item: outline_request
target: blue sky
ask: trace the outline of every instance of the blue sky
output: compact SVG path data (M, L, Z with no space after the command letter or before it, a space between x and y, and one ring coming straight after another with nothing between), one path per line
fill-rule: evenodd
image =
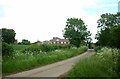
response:
M15 38L19 40L17 41L21 41L23 39L27 39L31 41L32 42L39 40L41 41L48 40L52 39L52 37L58 37L63 38L62 31L64 28L65 27L67 18L76 17L76 18L80 18L84 21L87 26L88 30L90 30L92 34L93 41L95 42L96 40L94 39L95 35L97 32L97 21L100 17L101 14L107 13L111 13L116 14L118 10L118 1L120 0L0 0L0 28L9 28L14 29L16 33L16 37Z

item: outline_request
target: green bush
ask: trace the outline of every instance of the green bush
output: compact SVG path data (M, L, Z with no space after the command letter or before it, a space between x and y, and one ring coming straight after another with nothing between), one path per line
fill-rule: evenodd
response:
M95 49L96 53L97 52L102 48L100 46L96 46Z
M120 50L119 48L117 58L115 57L117 60L116 67L116 71L119 77L120 77Z
M13 51L14 51L11 45L8 44L4 42L2 44L2 56L11 56Z
M23 53L28 54L38 54L41 50L40 46L34 44L29 46L23 50L22 51Z
M19 51L23 50L29 46L30 45L25 45L13 44L12 46L14 50L18 50Z
M26 48L21 52L26 53L30 53L37 54L41 52L48 52L53 51L57 49L68 49L72 47L72 45L59 45L53 44L55 45L46 44L38 45L34 44L32 45L31 45Z

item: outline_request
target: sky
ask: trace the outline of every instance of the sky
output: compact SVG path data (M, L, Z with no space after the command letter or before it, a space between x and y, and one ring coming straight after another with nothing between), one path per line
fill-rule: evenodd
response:
M116 14L118 11L118 4L119 0L0 0L0 28L3 28L14 29L16 33L15 39L16 38L20 43L22 39L27 39L32 42L36 42L38 40L40 41L49 40L55 37L63 38L63 34L62 30L64 30L66 24L66 20L69 18L81 18L84 22L88 29L92 34L93 43L97 41L93 38L95 38L95 34L97 33L97 21L100 17L101 14L110 13Z

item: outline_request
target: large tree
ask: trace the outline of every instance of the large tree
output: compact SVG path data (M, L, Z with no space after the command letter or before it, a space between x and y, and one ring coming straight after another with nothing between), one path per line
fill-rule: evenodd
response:
M120 50L120 25L116 26L112 28L111 27L110 33L110 37L111 35L110 40L110 47L112 47L119 48Z
M117 48L120 49L120 14L119 13L117 14L110 14L106 13L108 14L102 14L100 19L98 21L98 32L96 36L97 40L98 40L97 44L100 46L104 46ZM117 57L116 55L117 60L116 64L117 66L116 67L116 71L120 77L120 54L119 52Z
M64 29L64 35L63 36L71 41L70 42L70 43L78 47L79 47L82 42L87 41L89 36L91 35L90 31L87 31L87 29L85 23L84 24L83 20L76 18L69 18L71 19L68 18L66 22L67 23Z
M15 39L15 35L16 35L15 31L12 29L10 29L2 28L2 42L5 42L9 44L12 43L14 43Z
M105 30L106 28L110 28L119 24L119 20L117 18L115 14L105 13L107 14L102 14L100 19L97 21L98 25L97 27L101 30Z
M98 23L98 27L97 25L98 31L96 37L97 41L98 40L97 44L98 42L98 45L103 46L113 46L111 45L111 41L110 41L112 36L111 35L111 29L118 26L119 25L119 21L120 21L118 18L118 15L107 13L106 14L102 14L100 19L99 19L97 23ZM116 38L117 38L117 37L116 36ZM113 39L113 38L112 37L112 39Z

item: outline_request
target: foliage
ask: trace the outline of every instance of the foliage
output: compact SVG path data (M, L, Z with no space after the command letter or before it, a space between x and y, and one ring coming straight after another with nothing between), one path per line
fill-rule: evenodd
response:
M14 51L14 54L12 58L7 58L5 61L4 59L2 66L3 64L3 68L2 70L4 74L7 73L15 72L18 71L22 71L28 69L35 68L33 67L41 66L52 63L62 60L78 55L86 51L88 49L86 48L88 47L84 46L79 48L72 47L68 50L69 49L58 49L54 51L48 52L50 53L46 52L40 52L39 54L35 55L28 53L27 55L24 53L19 52L21 51ZM36 52L38 52L37 50ZM13 66L14 64L14 68Z
M15 39L15 34L16 34L14 30L12 29L10 29L2 28L2 42L5 42L9 44L12 43L14 43Z
M100 46L99 46L97 46L94 48L97 53L101 48Z
M120 55L119 50L115 48L114 49L108 48L104 47L106 48L102 48L99 52L98 50L97 56L98 54L99 56L101 59L101 60L105 60L106 56L108 59L106 59L107 61L105 62L109 61L113 61L109 64L113 64L114 65L110 68L118 74L119 77L120 75L120 68L119 70L120 64L119 57ZM111 58L110 59L110 57L111 57Z
M110 46L115 48L119 48L120 50L120 25L116 26L112 28L111 28L110 32L111 38L109 38L110 40Z
M100 48L102 49L98 51L97 54L91 57L85 59L81 59L73 68L73 69L68 72L67 76L71 78L76 77L118 77L117 73L116 73L114 68L116 68L116 60L115 56L116 57L118 53L118 50L116 49L106 48L107 47L103 48Z
M98 40L97 44L100 46L106 46L111 47L120 48L119 43L120 45L120 40L119 36L120 34L120 30L119 32L120 28L119 21L117 17L119 16L112 14L105 13L107 14L102 14L100 19L98 21L98 32L96 36L97 41Z
M116 65L117 63L116 70L116 71L120 78L120 49L117 57L117 62Z
M14 51L11 45L8 44L4 42L2 44L2 56L8 56L12 55L13 50Z
M109 41L107 40L109 40L111 36L110 35L110 29L108 29L106 28L105 30L101 30L101 33L96 34L98 35L97 37L98 43L98 45L103 46L108 46L109 45Z
M98 32L96 36L96 38L98 41L96 44L99 46L105 46L109 47L116 48L120 49L120 35L119 37L120 33L120 14L102 14L100 19L98 21ZM117 60L118 60L117 65L116 69L117 68L119 68L115 71L120 74L120 68L119 70L120 66L120 60L119 62L120 58L119 55L120 57L120 52L118 52L118 56L116 56Z
M97 21L98 25L98 28L100 28L100 30L105 30L106 28L110 28L119 24L119 20L117 19L116 15L108 13L104 14L102 14L100 19Z
M42 44L40 45L34 44L29 46L21 52L26 53L27 52L28 54L28 52L33 54L37 54L41 52L48 52L53 51L57 49L68 49L72 46L70 45L56 45Z
M70 43L78 47L80 46L80 45L83 41L87 41L90 37L89 37L91 34L89 30L88 32L85 24L83 21L83 20L76 18L71 18L66 20L68 21L65 23L67 23L65 28L64 29L64 37L70 40Z
M12 45L13 49L16 50L23 50L29 46L30 45L18 45L14 44L16 45Z
M30 41L29 41L25 39L23 39L22 42L22 44L26 45L30 45Z

